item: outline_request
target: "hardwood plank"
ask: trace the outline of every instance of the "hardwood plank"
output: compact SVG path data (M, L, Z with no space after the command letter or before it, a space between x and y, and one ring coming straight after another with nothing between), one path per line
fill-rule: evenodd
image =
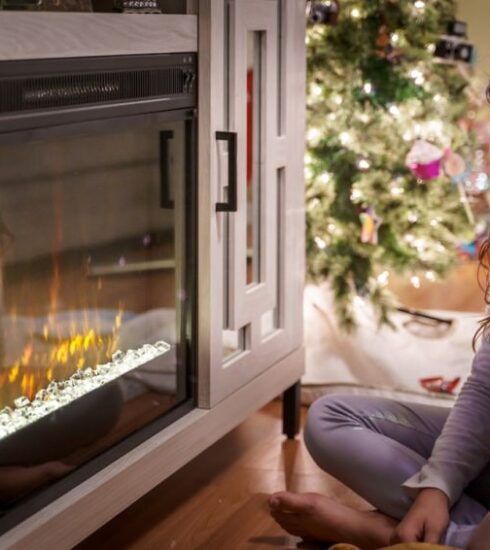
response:
M286 534L269 516L266 504L267 496L272 492L285 489L321 492L364 510L370 507L347 488L320 470L309 457L301 437L287 441L281 434L281 402L274 401L248 419L233 431L78 546L76 550L90 550L94 548L125 548L134 550L182 548L186 550L245 549L297 548L299 540ZM307 412L303 408L303 423Z

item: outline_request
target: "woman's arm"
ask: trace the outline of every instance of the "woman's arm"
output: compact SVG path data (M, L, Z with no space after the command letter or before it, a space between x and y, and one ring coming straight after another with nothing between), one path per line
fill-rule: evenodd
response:
M436 488L447 495L450 507L459 499L466 486L480 473L490 460L490 343L483 337L481 346L474 359L471 373L434 447L430 458L422 470L403 485L411 495L415 497L422 488Z

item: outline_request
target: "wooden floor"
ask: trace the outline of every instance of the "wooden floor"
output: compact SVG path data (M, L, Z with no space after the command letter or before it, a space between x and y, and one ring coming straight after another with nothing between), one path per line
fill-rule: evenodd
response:
M349 490L319 469L308 455L301 437L289 442L281 434L281 404L276 400L254 415L240 426L82 543L77 550L111 549L164 550L168 549L203 550L271 550L279 548L314 548L310 546L298 545L300 541L282 531L268 515L266 504L267 495L277 490L314 491L333 496L356 507L365 508L366 504Z

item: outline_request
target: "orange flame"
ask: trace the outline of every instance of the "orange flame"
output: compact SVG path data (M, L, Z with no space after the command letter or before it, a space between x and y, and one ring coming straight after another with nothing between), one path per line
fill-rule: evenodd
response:
M71 324L69 332L70 336L63 338L54 338L50 336L53 332L53 326L47 324L42 327L41 335L32 334L30 340L25 346L20 356L6 372L3 380L8 381L11 386L12 400L21 395L25 396L32 400L40 389L45 387L54 379L62 380L70 376L74 371L89 366L95 366L110 359L118 348L119 342L119 334L124 312L121 306L115 316L111 332L106 335L101 335L99 331L89 326L88 318L84 319L82 330L76 328L75 321ZM51 323L55 318L51 317ZM8 403L0 404L2 406Z

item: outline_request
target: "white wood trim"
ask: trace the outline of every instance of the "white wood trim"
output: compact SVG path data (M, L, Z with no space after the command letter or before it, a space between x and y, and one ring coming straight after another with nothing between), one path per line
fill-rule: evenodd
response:
M230 5L230 40L229 49L231 53L230 74L230 129L237 132L238 154L238 211L230 216L228 279L229 291L228 328L236 330L252 322L255 317L273 308L276 301L277 266L275 261L277 241L275 170L273 164L275 130L277 126L277 25L277 0L234 0ZM260 244L257 259L261 266L261 280L251 286L246 284L247 198L246 165L247 137L247 34L252 31L262 31L264 35L262 58L263 64L261 76L261 155L260 178L261 182L260 231Z
M216 375L222 364L223 297L224 272L223 247L226 217L217 213L214 205L223 199L220 194L219 165L219 150L215 137L217 131L225 130L225 96L224 92L225 50L225 13L223 0L201 0L199 6L199 102L198 205L199 234L198 238L199 260L198 293L199 297L198 338L198 403L200 407L209 407L220 400L223 394Z
M305 269L305 207L304 168L306 101L306 48L305 44L306 24L303 0L281 0L284 7L284 32L283 43L285 50L283 58L284 85L283 94L285 117L283 132L286 136L288 162L285 167L286 171L285 176L286 209L284 225L285 253L282 275L280 300L283 305L287 329L290 336L290 345L295 346L303 345L303 296ZM298 110L303 108L303 114Z
M0 60L84 57L94 56L192 52L197 51L197 17L193 15L170 15L86 13L19 12L0 11Z
M239 424L253 411L257 410L297 381L304 372L304 351L302 347L268 370L248 385L235 393L210 410L196 409L68 493L4 535L0 539L0 548L22 550L33 547L37 550L63 550L71 548L107 522Z

